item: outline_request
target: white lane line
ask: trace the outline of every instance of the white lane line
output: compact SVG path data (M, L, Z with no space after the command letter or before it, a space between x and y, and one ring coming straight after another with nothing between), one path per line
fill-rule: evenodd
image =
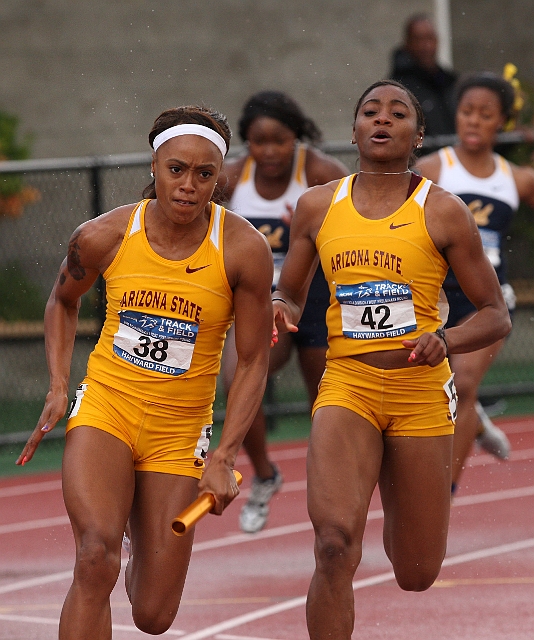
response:
M526 549L534 547L534 538L532 538L505 544L494 547L457 555L445 559L442 564L442 567L446 567L503 554Z
M202 550L246 542L304 531L311 528L311 523L305 522L264 530L255 534L239 534L231 535L226 538L213 540L196 544L192 550ZM534 485L520 488L455 497L452 506L457 507L530 496L534 494ZM0 525L0 534L11 533L69 524L68 516L58 516L58 517L42 519L4 525ZM306 481L296 481L286 485L285 492L306 490ZM368 519L372 520L383 515L381 510L369 512ZM281 492L285 491L283 486Z
M216 640L274 640L276 639L261 637L251 636L233 635L223 634L219 634L215 636Z
M36 624L52 625L57 627L59 624L59 619L31 616L26 616L7 614L0 614L0 620L16 622L21 622L27 624L31 623ZM126 625L112 624L112 631L118 631L144 633L133 625ZM186 635L184 631L171 629L158 637L173 637Z
M11 593L11 592L42 585L67 579L72 579L73 574L73 570L72 570L42 576L13 583L1 586L0 587L0 594L7 593Z
M238 544L298 533L311 530L312 526L310 520L300 523L267 529L254 534L236 534L221 538L195 543L191 552L211 550ZM456 497L452 504L453 508L503 500L526 497L534 495L534 485L520 488ZM72 577L72 571L68 571L0 586L0 594L58 581ZM383 518L382 508L368 512L368 521ZM123 559L123 567L128 560Z
M297 447L292 449L270 450L269 453L269 457L271 460L276 462L284 460L289 460L305 458L307 454L307 447ZM241 454L236 457L235 467L239 468L240 466L251 465L250 460L245 454Z
M18 522L2 525L0 525L0 535L44 528L69 524L69 519L67 515L49 518L39 519L28 521ZM287 483L280 489L280 493L306 491L306 480ZM236 499L249 497L250 489L245 489ZM251 536L245 534L244 539Z
M0 534L6 534L43 528L65 525L69 524L69 518L65 514L64 516L60 516L42 519L11 523L11 524L0 525Z
M534 495L534 486L523 487L478 494L474 494L466 496L455 497L453 498L452 507L467 506L484 503L531 496Z
M0 488L0 498L5 498L49 491L61 490L62 486L61 480L52 480L36 483L32 483L9 486L9 487Z
M192 551L203 551L232 545L277 537L285 535L289 535L306 531L312 530L312 525L310 521L307 521L290 525L286 525L264 530L254 534L234 534L224 538L211 540L194 544ZM367 518L368 521L383 518L383 509L369 511Z
M238 616L183 636L182 640L200 640L214 636L224 631L270 616L304 605L306 601L306 596L301 596L276 605L257 610L244 615ZM534 538L515 542L447 558L443 561L443 566L450 566L524 549L534 547ZM353 582L352 587L356 590L384 583L394 579L394 571L390 571Z
M279 491L280 494L285 493L303 491L307 490L307 480L299 480L301 481L285 482L283 484ZM250 487L245 489L241 490L239 494L235 499L238 500L248 498L251 491Z
M504 460L499 459L489 454L481 454L468 458L466 465L466 467L472 467L492 464L517 462L527 460L534 458L534 448L525 449L512 450L508 459Z

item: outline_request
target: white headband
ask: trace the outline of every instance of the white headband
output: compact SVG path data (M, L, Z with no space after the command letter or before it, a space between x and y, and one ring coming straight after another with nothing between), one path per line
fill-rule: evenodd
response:
M171 127L156 135L153 141L153 147L154 153L165 142L172 138L184 135L197 135L206 138L216 145L224 158L228 150L225 140L217 132L210 128L202 125L194 124L180 124Z

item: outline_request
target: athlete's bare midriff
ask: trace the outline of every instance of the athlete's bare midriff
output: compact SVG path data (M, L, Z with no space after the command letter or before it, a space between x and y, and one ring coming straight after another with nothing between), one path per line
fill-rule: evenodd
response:
M371 352L357 355L352 355L350 357L367 365L379 369L397 369L418 366L408 361L410 350L408 349L403 350L395 349L395 350Z

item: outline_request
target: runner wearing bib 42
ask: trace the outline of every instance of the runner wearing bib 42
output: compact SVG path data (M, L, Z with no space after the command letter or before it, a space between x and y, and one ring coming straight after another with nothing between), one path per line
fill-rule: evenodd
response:
M434 368L426 367L381 371L357 362L350 357L380 351L403 349L402 340L418 338L422 333L435 331L442 323L438 313L439 292L448 268L447 262L437 250L426 229L424 207L432 181L413 176L409 196L399 209L386 218L374 220L363 217L355 210L351 195L354 174L341 180L316 239L316 245L331 292L331 303L327 313L328 337L327 367L313 411L328 405L344 406L365 417L378 429L392 435L443 435L453 433L456 410L456 394L447 360ZM406 386L417 377L417 385L411 384L412 391L417 397L406 403Z

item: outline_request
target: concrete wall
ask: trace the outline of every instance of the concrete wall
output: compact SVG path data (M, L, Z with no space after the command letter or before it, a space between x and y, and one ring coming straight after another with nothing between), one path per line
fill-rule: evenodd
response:
M53 157L147 151L146 136L156 115L166 107L187 103L205 102L226 113L234 130L243 103L253 92L267 88L283 89L294 96L323 130L327 140L346 140L350 133L352 109L361 91L370 83L388 74L390 50L400 42L403 23L411 13L423 11L433 14L434 0L290 0L3 0L0 4L0 72L1 76L0 109L19 115L22 130L35 132L33 157ZM512 60L519 66L521 75L534 81L534 47L532 41L534 1L524 0L451 0L452 43L454 66L461 71L489 68L500 72L504 63Z
M534 85L534 2L530 0L509 0L505 2L501 0L451 0L451 18L453 39L454 66L461 71L490 70L501 73L505 63L512 62L518 67L518 78Z
M372 4L359 0L99 0L2 0L0 7L0 72L1 76L0 109L20 115L22 130L35 132L33 158L148 151L147 134L155 117L165 108L179 104L205 102L226 113L234 130L243 102L255 91L267 88L281 89L293 95L323 130L327 139L345 140L350 136L352 108L364 87L388 73L390 49L399 42L402 23L413 11L433 10L432 0L375 0Z

